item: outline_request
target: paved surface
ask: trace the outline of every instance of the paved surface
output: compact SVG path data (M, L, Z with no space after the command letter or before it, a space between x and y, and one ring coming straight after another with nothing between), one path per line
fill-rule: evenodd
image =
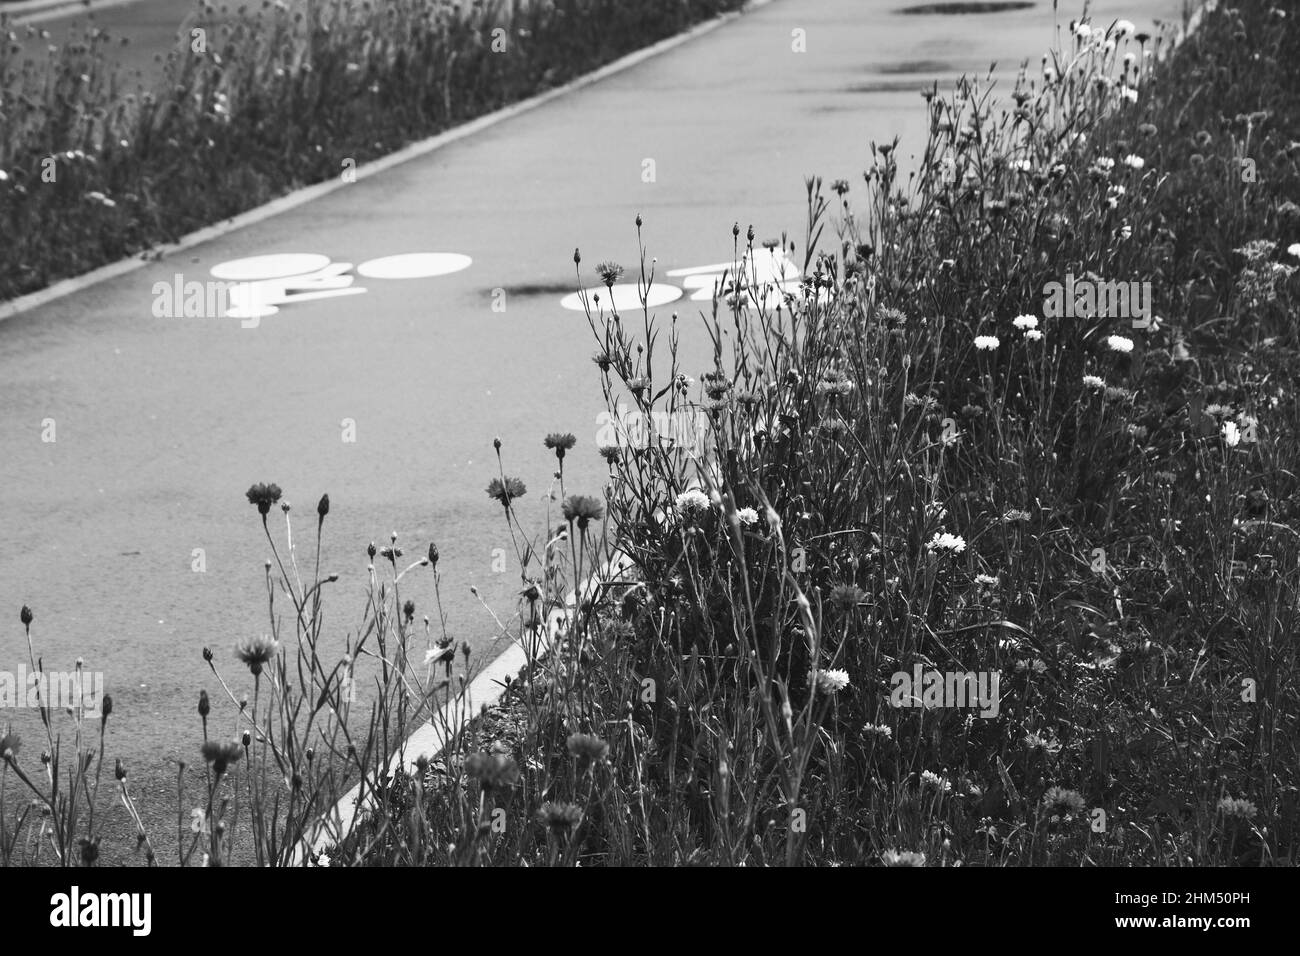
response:
M491 439L501 436L507 471L529 483L521 515L541 528L543 498L554 463L540 440L549 431L572 431L580 442L565 464L568 491L599 492L605 472L594 451L602 402L585 318L558 305L573 283L572 250L581 246L585 280L601 258L635 265L635 214L663 271L729 259L732 222L753 223L759 236L803 235L803 175L815 173L860 184L869 141L901 136L904 159L924 144L923 84L1039 57L1053 39L1050 3L1026 12L954 17L897 15L893 4L855 0L780 0L620 75L298 209L0 323L0 507L7 546L0 553L0 594L11 611L0 666L16 668L21 640L15 613L22 602L36 609L39 646L50 668L83 656L116 699L108 755L123 755L155 818L173 813L175 760L194 760L201 730L193 710L200 687L216 692L199 652L212 644L239 688L251 682L229 665L234 641L266 630L261 526L242 493L254 481L278 481L296 507L299 548L308 549L317 496L331 494L323 567L343 575L328 595L335 641L359 620L368 543L396 530L412 555L438 542L451 630L487 657L495 629L468 586L507 616L519 575L498 506L482 490L496 473ZM206 279L214 266L248 256L316 253L347 264L419 251L471 256L469 269L424 279L357 278L366 293L288 304L250 329L234 318L155 318L154 283ZM1095 4L1094 21L1177 16L1181 0ZM694 305L681 301L687 372L699 376L707 352ZM431 614L432 592L427 574L405 593ZM233 727L230 707L214 695L217 734ZM795 29L806 30L807 53L790 51ZM356 421L356 443L342 441L342 420ZM41 441L45 419L55 420L57 442ZM498 547L510 555L505 574L493 569ZM35 726L24 727L33 759L39 751ZM492 310L495 289L506 289L506 311ZM206 552L206 573L191 570L197 548ZM655 160L655 182L641 181L646 158ZM146 0L120 13L170 5Z

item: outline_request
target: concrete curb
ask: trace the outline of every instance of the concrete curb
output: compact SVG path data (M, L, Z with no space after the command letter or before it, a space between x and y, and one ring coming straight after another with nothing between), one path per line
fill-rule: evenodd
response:
M773 0L751 0L744 7L699 24L689 30L632 53L567 83L411 145L356 169L354 180L361 181L423 156L564 96L627 70L643 62L702 36L754 10L769 4ZM330 180L300 189L220 223L209 226L184 236L175 243L162 245L84 274L59 281L49 287L0 304L1 321L138 269L150 261L185 250L270 218L327 195L348 185L340 176Z
M482 708L495 705L506 692L506 679L518 676L530 662L530 655L521 643L515 642L483 668L457 697L449 699L438 714L415 730L388 762L388 773L406 772L422 757L432 758L441 754L453 737L478 716ZM348 835L368 809L369 800L361 800L362 784L370 791L371 781L367 780L356 785L327 813L320 818L312 832L300 841L293 854L291 865L302 866L310 859L309 854L319 854ZM600 571L587 577L581 588L585 599L601 586L634 583L623 578L631 563L619 553ZM548 651L556 631L556 617L563 617L566 623L580 605L576 589L566 597L564 611L556 609L537 638L531 658L536 661Z

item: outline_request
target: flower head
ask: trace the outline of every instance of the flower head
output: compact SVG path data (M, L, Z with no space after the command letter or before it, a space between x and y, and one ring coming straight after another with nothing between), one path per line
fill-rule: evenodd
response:
M482 790L503 789L513 786L520 776L520 771L514 760L503 754L491 754L479 752L471 755L466 760L465 769L470 776L477 779Z
M234 650L237 657L249 667L250 671L255 677L260 675L265 665L274 658L279 648L279 643L269 636L263 635L259 637L246 639L237 644Z
M1013 326L1019 329L1024 330L1036 329L1038 325L1038 317L1028 314L1023 314L1014 318L1012 321Z
M1087 374L1082 377L1082 382L1085 387L1096 390L1100 390L1106 387L1105 381L1096 375Z
M566 433L551 433L544 439L544 443L547 448L554 451L558 459L562 461L566 452L572 449L576 444L576 438L572 434Z
M1000 344L998 337L990 335L981 335L975 337L974 344L977 350L995 351Z
M578 733L567 737L566 746L570 754L576 758L589 760L595 762L604 760L608 754L608 744L600 738L592 735Z
M612 261L603 261L596 266L596 271L602 282L608 289L623 276L624 270L622 266Z
M1108 348L1113 351L1121 353L1130 353L1133 349L1134 344L1132 339L1118 335L1109 335L1106 340Z
M886 867L924 867L926 859L924 852L900 851L890 849L882 852L881 859Z
M1257 813L1257 809L1253 803L1246 799L1236 799L1225 796L1219 800L1216 806L1217 811L1228 817L1233 817L1245 820L1253 819Z
M676 496L676 508L684 514L694 514L706 511L710 505L710 500L708 496L698 489L690 489Z
M945 532L936 532L926 546L931 550L949 551L955 554L963 552L967 546L965 540L960 536Z
M265 517L269 512L272 505L279 501L282 494L280 487L275 484L258 483L251 486L246 493L249 502L257 507L260 514Z
M1083 796L1076 791L1057 786L1053 786L1048 789L1044 795L1043 802L1045 808L1049 811L1068 816L1080 815L1084 810L1086 805Z
M847 671L839 669L818 670L816 677L817 689L825 694L833 695L848 687L851 682Z
M582 812L579 807L570 803L546 801L538 811L538 820L554 832L573 830L580 825L582 818Z
M513 500L526 494L526 486L522 480L512 477L506 477L502 479L498 478L492 480L486 490L489 497L499 501L505 508L509 508Z
M204 742L201 748L201 752L206 762L211 764L214 772L219 776L225 773L229 765L237 762L242 755L243 751L240 743L235 741L223 742L210 740Z
M604 517L605 509L603 501L595 497L580 495L571 495L566 498L562 505L562 511L566 519L571 522L576 521L579 528L585 530L591 520L599 521Z
M751 526L757 523L759 519L759 515L755 509L751 507L743 507L738 510L737 514L737 518L742 526Z

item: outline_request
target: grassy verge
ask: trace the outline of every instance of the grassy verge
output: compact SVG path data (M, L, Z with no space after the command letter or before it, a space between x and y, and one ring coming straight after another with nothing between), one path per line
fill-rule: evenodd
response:
M1298 828L1300 506L1297 384L1300 146L1300 8L1288 3L1220 10L1164 65L1145 55L1154 42L1109 23L1078 30L996 110L976 82L925 98L932 124L921 173L902 182L891 147L877 148L862 184L809 182L806 249L735 234L734 272L704 318L716 342L713 366L692 379L677 351L677 317L609 313L593 293L588 314L610 410L629 404L637 421L693 423L649 440L633 421L595 450L551 434L559 478L541 495L500 467L484 503L509 530L523 573L517 617L501 624L530 653L500 708L470 722L454 647L406 601L437 605L437 552L403 560L396 542L374 555L366 614L342 655L322 642L319 574L300 574L292 557L268 569L268 593L292 599L294 625L236 650L252 690L223 708L237 742L204 744L205 768L182 775L180 800L208 862L234 859L237 845L268 862L288 862L316 812L361 778L376 809L316 863L359 865L503 864L1274 865L1294 863ZM386 772L398 732L452 701L447 752L410 773ZM564 487L565 456L597 452L610 464L604 495ZM801 282L772 290L759 274L777 252L807 256ZM0 850L17 859L38 823L0 807ZM95 826L46 799L70 860ZM615 552L631 562L632 583L599 574ZM540 497L546 530L530 533L520 510ZM363 663L373 709L354 705L355 668ZM625 270L600 262L597 289L613 288ZM33 762L10 748L4 773L29 773ZM824 227L839 232L833 253L811 254ZM271 488L252 489L264 517L275 503Z
M538 0L479 0L466 4L437 0L391 0L381 3L330 0L306 8L269 2L232 20L206 3L184 24L158 90L135 87L106 66L115 39L92 26L81 41L52 48L45 60L19 59L19 45L0 42L0 261L0 299L11 298L156 246L269 201L299 187L339 176L413 142L567 81L744 3L740 0Z

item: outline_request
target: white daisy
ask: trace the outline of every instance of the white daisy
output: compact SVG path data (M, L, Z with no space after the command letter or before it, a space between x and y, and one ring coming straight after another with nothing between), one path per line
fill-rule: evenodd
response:
M676 499L676 505L678 510L685 513L691 513L707 510L710 504L710 498L698 489L690 489L678 495Z
M936 532L926 546L932 550L941 550L950 551L955 554L964 551L966 547L966 541L960 536L945 532Z
M850 682L848 673L841 669L828 669L817 672L817 686L820 691L827 694L834 694L848 687Z

